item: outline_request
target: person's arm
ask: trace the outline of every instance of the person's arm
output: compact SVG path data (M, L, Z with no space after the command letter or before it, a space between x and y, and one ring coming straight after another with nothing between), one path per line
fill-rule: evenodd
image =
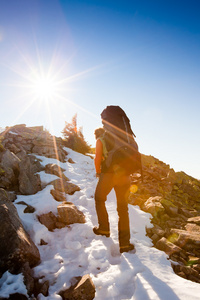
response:
M100 139L99 138L96 142L96 150L94 162L95 164L96 174L97 178L100 174L101 172L101 164L103 153L103 145Z

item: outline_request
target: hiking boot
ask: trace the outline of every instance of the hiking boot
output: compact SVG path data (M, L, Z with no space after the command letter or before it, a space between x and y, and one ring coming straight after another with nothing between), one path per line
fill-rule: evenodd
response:
M125 246L120 246L120 253L127 252L128 252L135 249L134 245L130 243L129 245Z
M102 230L97 227L95 227L94 226L93 231L96 235L100 235L108 237L110 237L110 231L106 231Z

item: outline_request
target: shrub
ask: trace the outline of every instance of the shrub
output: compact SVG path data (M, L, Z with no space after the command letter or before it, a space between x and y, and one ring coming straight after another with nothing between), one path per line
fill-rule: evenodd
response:
M77 114L75 114L72 119L72 121L71 123L65 122L65 126L62 132L64 139L64 145L69 148L80 153L85 154L89 152L90 152L90 146L85 140L82 132L82 128L78 129L77 128Z

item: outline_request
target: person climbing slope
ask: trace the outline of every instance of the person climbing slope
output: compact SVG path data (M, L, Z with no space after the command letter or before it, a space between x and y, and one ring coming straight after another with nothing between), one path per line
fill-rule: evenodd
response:
M134 150L138 156L138 146L134 139L132 131L130 127L129 120L123 110L118 106L108 106L101 114L103 126L105 131L101 137L102 138L97 138L95 160L96 176L99 177L95 193L95 205L99 226L93 228L93 232L97 235L102 235L108 237L110 236L110 229L109 218L105 204L108 195L114 187L117 201L118 221L118 233L120 253L127 252L134 249L134 245L130 243L130 228L129 224L128 201L130 186L130 165L135 165L135 169L139 168L140 162L140 156L136 159L139 161L129 160L133 157L128 154ZM102 156L105 152L102 148L106 148L106 157Z

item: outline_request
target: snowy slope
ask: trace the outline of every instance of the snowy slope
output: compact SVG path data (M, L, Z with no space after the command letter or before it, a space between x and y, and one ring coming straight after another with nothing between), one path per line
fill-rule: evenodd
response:
M50 191L53 187L49 185L43 190L34 195L28 196L19 196L15 202L24 201L36 208L36 212L32 214L23 214L25 206L21 205L16 205L19 214L25 228L29 233L39 249L41 257L41 264L34 269L36 278L44 276L43 280L50 280L49 296L45 297L40 294L38 300L46 299L53 300L62 298L57 294L60 290L68 288L72 277L87 274L91 276L96 288L96 300L126 299L141 300L189 300L200 300L200 285L177 276L173 271L165 253L152 247L151 240L145 236L145 226L150 227L150 215L140 210L139 207L129 206L129 211L131 227L131 242L135 244L136 254L130 253L119 254L118 245L118 233L117 229L118 219L116 209L115 195L113 190L108 197L107 206L110 218L111 228L111 237L109 238L94 235L92 229L97 223L94 201L94 193L97 181L95 177L94 163L92 159L66 148L69 155L76 163L61 163L53 159L48 159L44 157L39 157L44 165L48 163L56 163L66 170L64 174L82 189L71 196L67 195L67 200L73 202L86 216L86 224L73 224L69 228L57 229L51 232L37 220L36 215L51 211L56 214L59 203L51 196ZM9 294L20 290L25 293L21 275L12 277L7 271L0 280L0 296L5 297ZM56 176L40 172L41 180L47 183L53 180ZM49 245L39 246L40 239L45 240Z

